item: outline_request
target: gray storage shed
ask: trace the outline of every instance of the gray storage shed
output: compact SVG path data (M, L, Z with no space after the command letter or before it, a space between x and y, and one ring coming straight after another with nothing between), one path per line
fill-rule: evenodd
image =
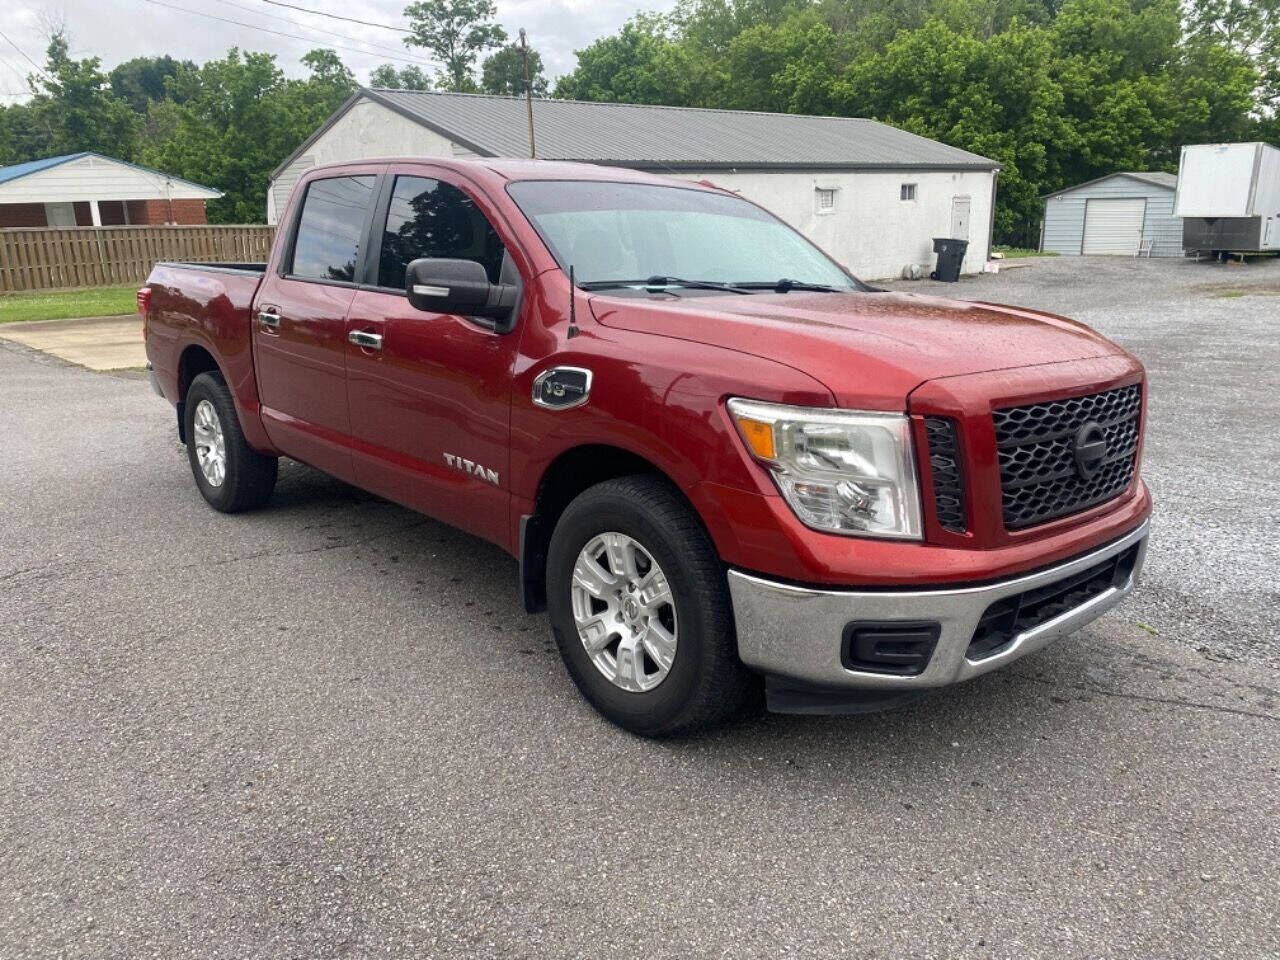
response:
M1109 255L1175 257L1183 255L1182 223L1173 213L1177 176L1162 172L1119 172L1049 194L1045 197L1046 207L1042 225L1040 250L1067 255L1096 254Z

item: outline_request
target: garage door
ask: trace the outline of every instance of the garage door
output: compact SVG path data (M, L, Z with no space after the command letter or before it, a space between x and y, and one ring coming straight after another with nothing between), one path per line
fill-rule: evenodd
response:
M1141 240L1146 198L1088 199L1086 205L1082 254L1135 255L1138 251Z

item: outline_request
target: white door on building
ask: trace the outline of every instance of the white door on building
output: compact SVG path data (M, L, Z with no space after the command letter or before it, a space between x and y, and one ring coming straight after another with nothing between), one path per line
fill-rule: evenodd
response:
M1135 256L1138 252L1141 242L1146 202L1146 198L1089 198L1086 203L1082 248L1082 254Z
M969 240L970 197L953 197L952 208L952 224L950 236L953 239Z
M73 204L68 202L45 203L46 223L48 227L57 228L68 228L77 226Z

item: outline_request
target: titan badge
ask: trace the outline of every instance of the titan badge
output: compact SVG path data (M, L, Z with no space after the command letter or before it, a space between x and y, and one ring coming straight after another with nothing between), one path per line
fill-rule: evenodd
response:
M495 485L499 485L499 476L498 472L468 459L449 453L444 453L443 456L445 461L449 466Z

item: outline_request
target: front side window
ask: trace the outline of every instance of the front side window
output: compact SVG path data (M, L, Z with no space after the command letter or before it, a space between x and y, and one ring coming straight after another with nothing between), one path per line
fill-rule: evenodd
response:
M370 175L316 179L308 184L297 229L290 275L304 278L334 281L354 282L365 217L372 199L376 178Z
M760 208L737 197L696 189L616 181L515 181L507 190L540 234L564 271L572 265L577 282L596 284L612 280L639 283L654 277L672 277L737 285L773 285L783 278L809 284L820 284L841 290L863 289L858 282L791 227Z
M407 264L418 258L447 258L473 260L483 266L491 283L498 283L505 249L496 231L471 198L457 187L434 179L411 176L396 177L381 245L378 275L378 286L404 290Z

